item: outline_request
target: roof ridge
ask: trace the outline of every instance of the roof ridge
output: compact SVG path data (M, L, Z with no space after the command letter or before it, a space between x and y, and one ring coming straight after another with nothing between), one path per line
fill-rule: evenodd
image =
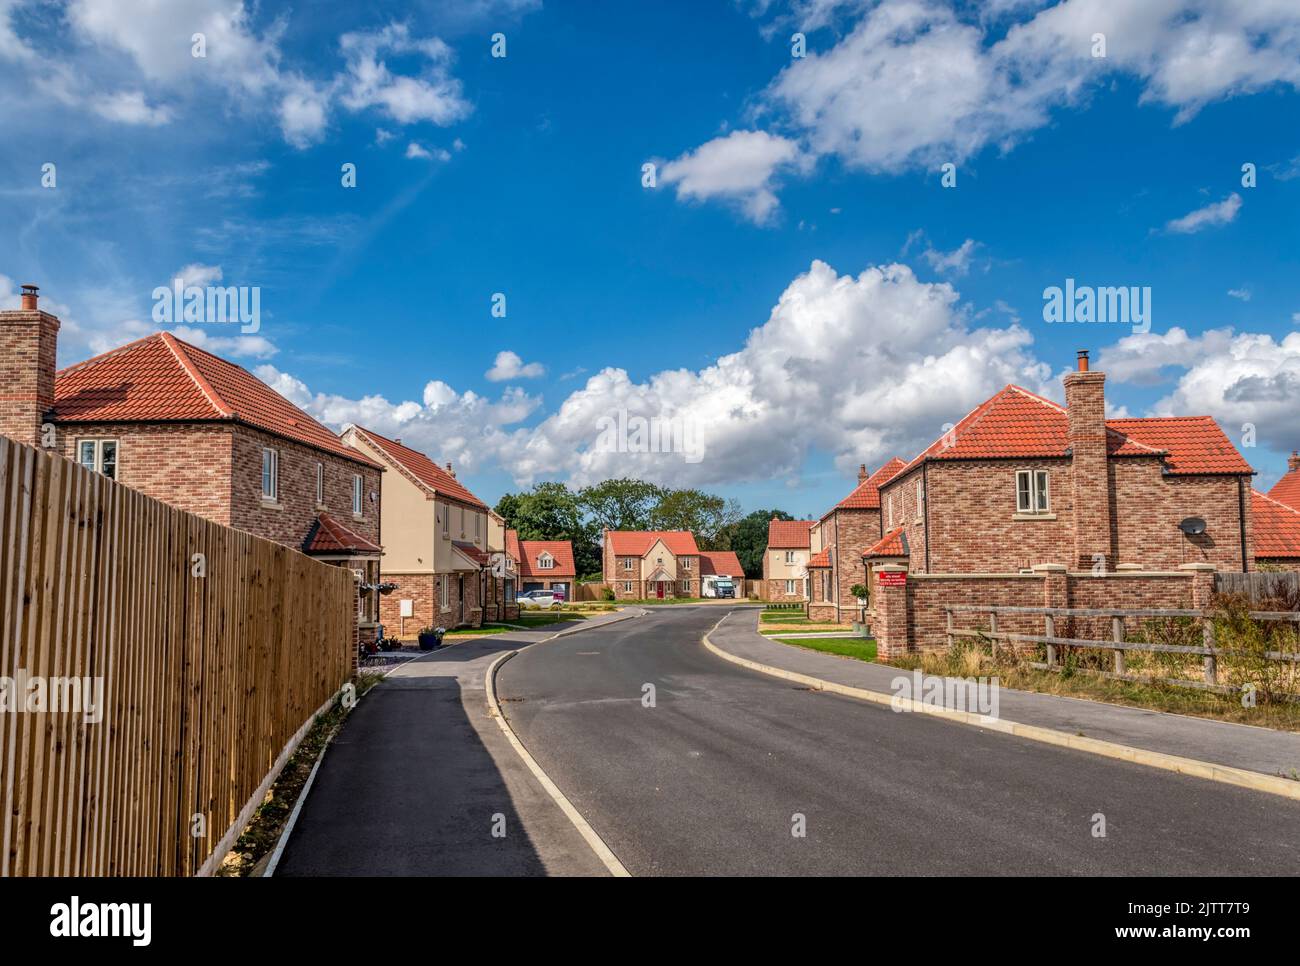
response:
M1016 391L1030 398L1063 413L1068 412L1065 407L1048 398L1017 385L1008 383L1003 392L1009 389Z
M208 400L223 417L230 418L236 415L234 411L198 371L193 362L182 349L196 348L175 338L171 333L163 331L157 334L173 355L181 367Z
M110 358L127 351L139 345L158 338L163 333L154 332L83 360L56 371L56 377L96 365Z

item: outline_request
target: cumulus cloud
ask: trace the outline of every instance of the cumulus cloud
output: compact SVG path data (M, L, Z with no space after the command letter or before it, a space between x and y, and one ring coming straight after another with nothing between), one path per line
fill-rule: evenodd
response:
M525 364L520 356L511 350L503 350L497 354L493 365L484 375L490 381L504 381L525 378L534 378L542 376L545 372L545 367L540 363L535 362Z
M1170 221L1165 226L1165 230L1172 233L1185 234L1195 233L1206 228L1219 226L1234 221L1241 208L1242 198L1234 192L1221 201L1209 204Z
M662 166L660 177L665 184L675 185L678 199L701 200L720 198L736 204L749 219L757 223L767 221L779 203L771 187L778 170L799 165L800 150L794 141L760 131L735 131L725 136L716 138Z
M1173 123L1186 123L1206 104L1279 86L1300 87L1300 5L1283 2L1242 3L1237 0L1067 0L1047 6L1033 0L1002 0L980 11L948 0L884 0L880 3L798 0L792 14L780 13L772 23L799 23L805 30L850 21L829 49L813 49L781 70L757 99L751 114L781 126L783 142L812 159L832 154L847 166L875 173L960 164L991 145L1006 151L1048 123L1056 109L1084 106L1091 92L1118 77L1137 82L1140 101L1174 109ZM752 190L761 211L776 207L774 191L765 184ZM1092 56L1093 34L1107 37L1106 57ZM784 29L770 34L784 41Z

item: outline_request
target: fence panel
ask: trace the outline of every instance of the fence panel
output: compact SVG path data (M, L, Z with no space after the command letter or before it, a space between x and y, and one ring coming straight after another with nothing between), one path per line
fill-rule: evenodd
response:
M1220 593L1245 595L1254 603L1271 599L1300 599L1300 572L1279 572L1256 571L1247 573L1241 572L1220 572L1215 574L1215 590Z
M351 675L356 592L351 572L311 560L294 550L180 511L67 461L0 437L0 676L5 710L0 711L0 875L194 875L210 865L219 842L243 822L287 746ZM206 574L196 577L194 554L204 554Z

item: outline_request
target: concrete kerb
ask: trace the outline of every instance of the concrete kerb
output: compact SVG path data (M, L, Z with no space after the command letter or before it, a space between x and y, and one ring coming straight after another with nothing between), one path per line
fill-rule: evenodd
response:
M1057 746L1280 796L1300 801L1300 782L1238 768L1157 752L1038 726L991 718L976 713L934 706L916 700L840 684L768 665L730 654L711 642L708 635L729 617L730 613L721 618L702 638L705 648L720 658L752 670L819 690L835 693L895 709L902 704L911 712L926 714L951 722L985 729Z
M614 877L630 877L630 873L608 846L534 759L510 726L500 706L496 693L495 678L499 668L519 653L519 648L500 655L489 667L485 676L485 686L489 715L495 719L510 744L530 771L573 825L580 835ZM613 619L588 626L580 626L556 633L527 646L533 647L595 627L603 627L645 614L641 609Z

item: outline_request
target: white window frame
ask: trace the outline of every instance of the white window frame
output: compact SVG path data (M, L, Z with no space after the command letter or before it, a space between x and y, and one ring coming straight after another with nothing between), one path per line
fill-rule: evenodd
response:
M439 578L439 602L441 610L448 610L450 607L449 591L450 587L450 576L444 575Z
M630 571L634 570L634 562L635 558L631 557L625 557L623 569L626 571Z
M692 569L692 563L691 558L685 557L681 559L682 568L686 570Z
M683 591L689 592L690 588L690 579L683 579L679 581L680 585L680 589Z
M1050 487L1050 475L1048 470L1017 470L1015 477L1016 512L1025 515L1047 514L1051 512Z
M625 593L629 593L633 592L633 588L632 581L628 581L624 580L623 583L623 589Z
M473 515L474 517L474 536L476 541L481 540L481 523L482 515L476 511Z
M786 550L784 553L784 563L788 565L792 565L796 563L795 556L795 552L792 550Z
M891 492L887 498L887 506L888 528L892 530L894 523L894 506L893 493Z
M442 534L444 538L449 537L450 527L449 519L451 506L449 504L443 503L442 530Z
M353 481L353 515L359 517L364 514L364 481L362 475L358 474L354 474Z
M78 438L77 443L77 461L79 465L112 479L117 480L120 466L120 457L121 447L118 438ZM111 463L113 470L111 475L104 472L104 450L105 444L112 444L113 456ZM93 447L91 463L86 463L82 458L82 447L88 443Z
M925 495L924 490L924 484L922 480L918 479L915 486L916 502L916 513L915 520L919 523L923 521Z
M270 447L263 447L261 487L262 499L267 502L277 503L279 494L278 481L278 467L279 455L278 450ZM268 493L268 481L271 488Z
M554 569L555 561L553 557L547 552L543 551L537 558L537 565L538 569Z
M324 463L318 461L316 465L316 502L318 506L325 506L324 470Z
M785 579L785 594L789 595L798 593L797 586L798 581L793 579Z
M462 538L466 535L465 524L465 508L461 505L459 508L459 532Z

